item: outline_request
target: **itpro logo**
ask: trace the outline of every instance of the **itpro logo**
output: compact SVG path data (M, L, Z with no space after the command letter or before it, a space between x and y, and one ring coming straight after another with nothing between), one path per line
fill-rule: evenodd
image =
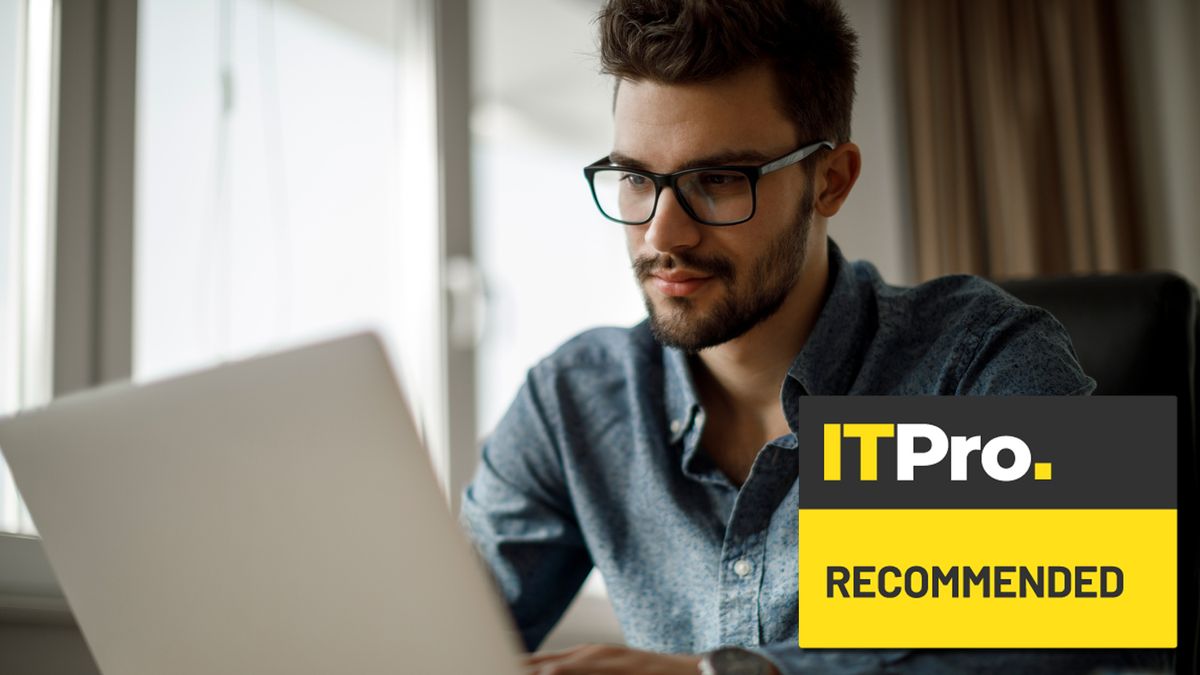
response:
M880 440L895 439L897 481L914 481L917 468L935 467L950 456L950 480L955 481L968 481L972 454L979 452L979 464L985 475L996 481L1011 482L1026 476L1032 466L1035 480L1051 480L1052 467L1050 462L1034 462L1028 445L1017 436L999 435L983 443L981 436L949 436L937 425L922 423L825 423L824 428L824 481L842 481L842 438L858 438L860 461L859 481L878 481L878 456ZM1012 454L1010 458L1003 458L1005 450ZM918 445L924 446L927 441L928 447L918 451Z

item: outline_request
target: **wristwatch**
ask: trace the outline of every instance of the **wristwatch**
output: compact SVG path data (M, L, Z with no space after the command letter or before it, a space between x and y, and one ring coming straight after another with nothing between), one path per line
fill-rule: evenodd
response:
M760 654L736 647L722 647L703 655L699 668L700 675L768 675L773 672L773 664Z

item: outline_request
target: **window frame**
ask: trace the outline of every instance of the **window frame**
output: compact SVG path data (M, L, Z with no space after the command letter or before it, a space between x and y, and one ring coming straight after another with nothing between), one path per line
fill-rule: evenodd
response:
M103 3L55 1L54 77L52 81L50 203L52 323L46 393L54 397L132 377L134 347L134 248L135 160L138 0L109 0ZM442 487L456 513L460 494L473 473L477 457L475 350L478 326L462 325L462 317L475 316L471 306L483 300L474 293L450 293L445 282L447 268L474 270L471 219L469 104L469 0L430 1L434 30L441 253L439 263L444 281L438 315L443 407L448 411L441 429L426 430L447 440ZM74 623L37 538L0 533L0 616Z

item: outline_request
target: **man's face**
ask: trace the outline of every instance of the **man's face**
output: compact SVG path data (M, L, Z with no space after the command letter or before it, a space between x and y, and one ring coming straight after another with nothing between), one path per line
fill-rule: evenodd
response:
M756 216L741 224L725 227L706 226L691 219L681 207L673 190L663 189L654 218L643 226L626 226L628 251L646 302L654 334L661 343L694 352L735 339L774 314L795 289L803 267L812 224L813 181L798 164L764 176L758 183ZM785 154L814 139L801 139L775 101L774 80L765 66L706 84L666 85L643 81L622 81L616 100L614 162L635 165L664 174L697 165L758 165Z

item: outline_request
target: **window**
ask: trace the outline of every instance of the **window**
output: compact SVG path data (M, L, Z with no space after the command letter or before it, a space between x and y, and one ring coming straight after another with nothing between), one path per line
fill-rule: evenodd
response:
M609 150L612 141L611 82L597 75L593 19L598 7L591 3L547 3L530 0L475 0L471 3L475 103L472 119L476 252L486 280L488 307L482 341L478 350L478 422L481 433L489 434L512 401L529 368L576 333L600 325L631 326L646 315L625 248L625 227L606 220L595 208L581 168ZM543 646L550 649L586 642L621 642L622 636L599 574L593 572L574 604ZM576 55L572 58L551 58L547 55Z
M336 0L177 2L173 0L144 0L140 3L136 201L135 378L151 378L363 326L379 328L388 343L444 481L446 452L441 333L441 266L431 1L352 2Z
M476 0L472 3L475 103L472 118L476 251L486 280L488 307L483 340L479 348L479 430L485 434L492 430L516 394L528 368L579 331L601 325L631 326L645 317L645 310L625 252L625 228L604 219L594 205L581 168L609 150L612 140L611 83L597 74L593 20L597 7L587 3L540 3L529 0ZM576 58L546 58L556 54L575 54Z
M52 117L52 51L55 9L52 0L0 0L0 415L48 401L50 392L51 313L49 309L52 241L50 235L50 128ZM0 459L0 532L34 534L33 524L21 501L6 465Z

